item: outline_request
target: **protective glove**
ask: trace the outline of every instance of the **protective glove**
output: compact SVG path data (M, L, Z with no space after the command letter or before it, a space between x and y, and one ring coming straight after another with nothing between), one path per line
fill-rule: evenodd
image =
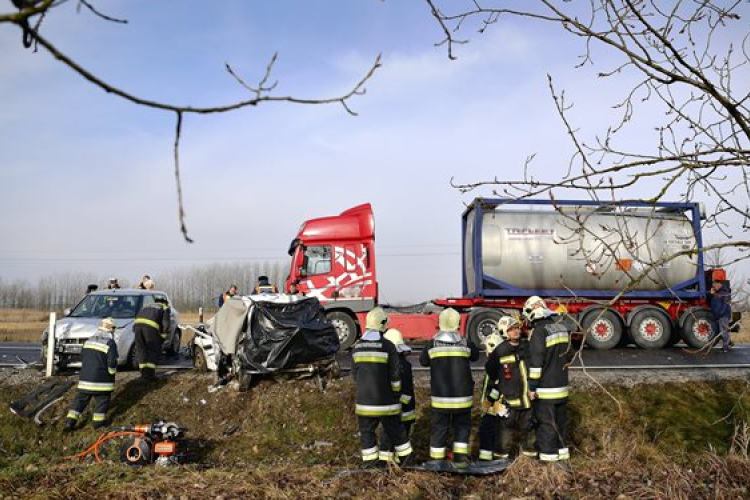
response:
M501 418L507 418L509 415L509 408L501 403L497 403L497 410L496 415Z

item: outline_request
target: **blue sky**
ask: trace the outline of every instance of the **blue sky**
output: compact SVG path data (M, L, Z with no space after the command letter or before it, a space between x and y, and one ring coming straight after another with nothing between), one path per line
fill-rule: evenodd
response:
M468 182L495 177L519 178L527 155L537 152L536 167L551 177L564 173L572 149L548 93L546 76L549 72L577 104L574 113L592 131L609 123L612 98L628 81L605 87L593 76L597 70L575 70L577 42L546 26L510 21L458 48L459 60L449 61L443 48L433 46L443 36L424 2L388 0L262 1L133 0L96 3L108 14L130 20L125 26L100 21L85 10L76 14L74 1L60 7L44 21L44 33L58 48L107 81L139 96L178 104L215 105L247 98L246 92L223 69L227 62L250 83L258 80L274 51L280 54L274 71L278 94L324 99L349 90L382 52L384 65L367 85L367 94L350 102L360 116L351 118L339 105L315 106L269 104L228 114L185 117L181 153L188 230L197 243L185 245L179 232L172 160L174 115L135 106L92 87L46 54L22 49L18 29L0 25L0 97L0 183L4 188L0 203L0 277L36 279L40 275L78 270L134 278L183 265L230 260L285 258L287 246L303 219L334 214L359 203L370 202L375 206L381 289L387 301L417 301L460 292L460 215L465 204L489 190L461 194L449 186L450 179ZM644 132L635 132L632 140L647 140Z

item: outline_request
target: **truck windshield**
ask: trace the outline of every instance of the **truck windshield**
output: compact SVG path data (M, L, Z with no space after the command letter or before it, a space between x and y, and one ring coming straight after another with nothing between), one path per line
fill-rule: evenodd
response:
M142 301L142 296L136 295L89 295L70 313L69 317L75 317L82 318L86 317L97 318L103 318L108 317L124 319L127 318L134 318L140 309Z

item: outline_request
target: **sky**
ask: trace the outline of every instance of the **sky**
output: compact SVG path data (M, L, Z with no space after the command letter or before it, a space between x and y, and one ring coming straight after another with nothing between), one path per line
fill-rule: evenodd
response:
M612 85L602 85L593 69L575 69L580 43L545 25L510 20L480 36L470 31L471 43L457 47L458 60L448 61L445 48L434 46L443 36L424 1L386 0L273 1L123 0L95 3L106 14L129 20L127 25L106 22L68 1L44 19L43 34L66 54L109 83L141 97L176 104L203 106L225 104L248 98L248 93L223 70L226 62L250 84L260 80L273 53L279 53L272 79L279 81L274 93L305 98L329 98L351 90L381 53L383 66L367 84L367 92L348 103L359 115L351 116L338 104L310 106L273 102L221 115L185 116L180 153L187 228L195 243L186 245L179 230L172 155L175 115L137 106L97 89L44 52L23 49L18 28L0 24L0 200L0 278L34 280L43 275L81 271L130 279L194 264L285 259L288 246L303 220L335 214L366 201L374 205L381 299L387 302L421 301L461 293L461 212L474 197L491 195L489 188L461 194L450 183L521 177L525 158L536 152L536 171L553 178L564 174L572 148L549 94L547 74L577 103L573 115L593 131L611 122L613 97L628 87L627 77ZM632 141L653 141L645 129L632 134Z

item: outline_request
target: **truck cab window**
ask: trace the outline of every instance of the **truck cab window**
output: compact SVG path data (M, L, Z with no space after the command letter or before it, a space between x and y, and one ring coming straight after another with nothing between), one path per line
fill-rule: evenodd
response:
M330 246L324 245L318 246L310 246L305 249L304 270L304 275L308 276L326 274L331 271L331 251Z

